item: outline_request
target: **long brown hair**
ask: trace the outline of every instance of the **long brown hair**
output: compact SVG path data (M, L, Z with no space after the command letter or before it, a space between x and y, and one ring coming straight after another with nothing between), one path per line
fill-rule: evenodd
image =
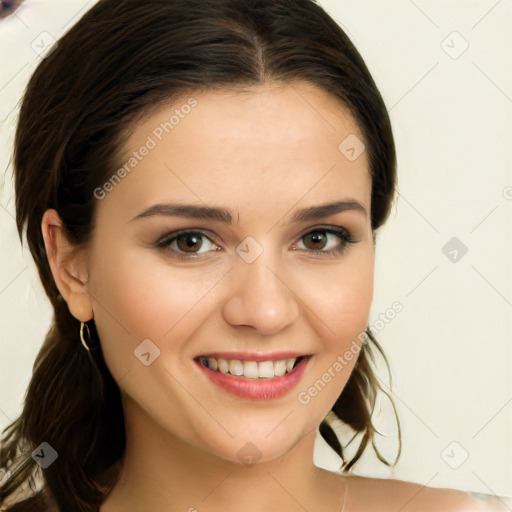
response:
M120 164L120 149L134 124L163 104L195 91L244 87L268 83L311 83L334 96L349 109L364 136L372 181L371 218L373 232L387 220L394 197L396 181L396 156L390 121L383 100L360 54L337 23L313 0L100 0L59 40L56 49L40 63L30 79L22 101L14 144L14 171L17 228L21 241L26 228L26 239L44 287L54 309L53 322L37 356L21 415L4 430L0 459L0 469L5 473L0 489L0 503L15 503L17 494L23 488L34 496L7 509L11 511L97 511L117 479L125 447L124 419L119 389L104 361L94 321L90 321L91 353L81 349L78 322L70 313L50 271L41 230L41 218L50 207L58 212L68 235L78 246L86 246L94 227L95 189L105 183ZM364 343L351 376L331 412L362 437L355 455L349 461L332 426L324 419L319 432L343 460L342 470L348 473L370 442L381 460L389 465L375 447L372 415L379 390L387 394L372 369L376 349L383 356L389 371L387 358L368 327L368 343ZM49 443L59 454L58 461L42 471L30 454L43 442Z

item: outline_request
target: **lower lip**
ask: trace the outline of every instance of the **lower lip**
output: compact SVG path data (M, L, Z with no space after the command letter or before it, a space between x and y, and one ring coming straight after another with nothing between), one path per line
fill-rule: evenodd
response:
M200 362L196 361L196 363L209 379L212 382L223 389L241 398L255 400L269 400L278 398L287 394L299 381L303 375L311 356L307 356L299 362L293 370L281 377L265 379L248 379L219 372L209 369Z

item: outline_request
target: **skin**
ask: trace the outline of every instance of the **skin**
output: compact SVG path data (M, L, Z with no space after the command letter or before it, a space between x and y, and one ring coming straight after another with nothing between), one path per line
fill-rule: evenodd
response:
M96 227L89 245L77 251L65 237L56 211L46 211L42 224L47 253L57 286L67 302L71 313L80 321L95 320L107 365L121 390L128 443L120 479L100 512L242 510L249 512L268 510L303 511L310 510L339 511L347 483L350 495L344 510L355 511L364 500L369 504L368 481L381 484L377 496L380 511L402 504L418 492L412 483L343 476L315 467L312 459L317 429L344 387L356 362L356 355L307 405L299 402L296 394L309 388L346 351L367 325L373 295L374 243L370 220L371 180L365 151L352 162L339 151L338 146L350 133L364 139L351 115L333 96L306 84L258 86L244 92L210 91L193 94L199 104L152 149L124 179L96 203ZM218 351L250 350L263 353L290 350L313 355L299 384L283 398L255 402L236 397L211 384L192 359L200 355ZM132 220L153 204L168 202L225 207L233 211L232 226L215 220L159 215ZM184 228L208 231L195 247L200 257L186 260L177 258L171 248L157 248L156 243L168 234ZM127 160L186 99L166 107L139 123L122 149ZM359 202L368 214L349 209L317 220L289 223L296 210L346 199ZM347 229L356 243L348 244L337 254L315 254L312 248L323 250L343 246L343 240L332 234L324 245L303 236L320 227ZM245 262L235 250L250 235L264 250L252 263ZM161 354L147 367L133 353L144 339L151 339ZM247 442L256 447L258 462L250 467L242 463L237 453ZM184 252L174 241L172 248Z

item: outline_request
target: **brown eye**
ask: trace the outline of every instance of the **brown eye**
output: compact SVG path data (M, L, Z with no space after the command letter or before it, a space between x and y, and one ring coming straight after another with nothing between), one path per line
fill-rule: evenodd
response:
M213 242L205 233L193 231L182 231L169 234L156 243L157 247L167 252L173 257L184 259L199 257L205 253L219 251L220 247Z
M320 255L339 255L344 251L348 244L356 243L356 240L352 240L350 233L344 229L315 229L302 236L300 240L306 249L302 249Z
M199 250L202 245L202 236L204 235L193 233L185 233L176 237L177 245L178 249L184 252L194 253L195 250Z
M316 250L323 249L327 243L328 238L325 232L319 231L312 231L303 237L305 245L309 249ZM307 245L312 244L309 246Z

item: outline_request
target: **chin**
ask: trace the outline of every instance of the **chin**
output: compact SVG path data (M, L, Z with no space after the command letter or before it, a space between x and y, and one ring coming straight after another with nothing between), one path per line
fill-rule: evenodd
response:
M299 442L312 433L316 436L316 431L315 427L310 428L308 433L305 429L300 432L295 424L293 430L289 422L293 415L284 420L286 414L276 421L261 423L250 428L239 428L235 431L227 429L233 437L226 433L213 446L211 435L204 439L202 445L214 456L238 464L243 464L250 466L275 460L283 456L293 449ZM314 445L314 437L312 443L312 450Z

